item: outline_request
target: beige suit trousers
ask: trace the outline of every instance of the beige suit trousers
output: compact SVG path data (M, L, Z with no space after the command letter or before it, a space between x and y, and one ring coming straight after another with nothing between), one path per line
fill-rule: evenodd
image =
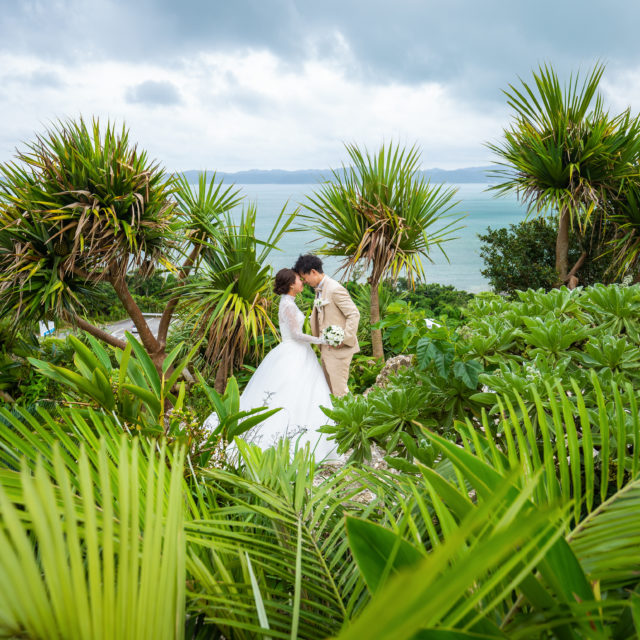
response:
M348 392L348 385L349 371L353 353L349 353L347 357L341 355L337 358L336 354L339 350L330 348L324 345L321 349L321 359L323 368L327 382L333 395L339 397L346 395Z

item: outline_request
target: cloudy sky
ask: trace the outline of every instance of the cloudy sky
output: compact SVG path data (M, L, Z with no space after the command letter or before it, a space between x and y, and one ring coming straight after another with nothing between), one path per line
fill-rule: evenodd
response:
M562 74L589 69L598 59L607 65L602 90L611 110L640 109L640 4L634 0L501 0L181 0L0 0L0 161L10 160L15 149L58 118L97 116L127 123L133 139L170 170L209 168L224 171L258 168L302 169L338 166L344 159L344 141L375 147L387 139L420 145L425 167L452 168L487 164L492 158L482 143L497 139L510 118L501 90L521 77L526 79L537 64L549 62Z

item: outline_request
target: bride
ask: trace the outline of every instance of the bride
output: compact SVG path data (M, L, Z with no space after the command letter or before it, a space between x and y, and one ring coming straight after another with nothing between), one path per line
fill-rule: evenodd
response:
M304 315L295 304L295 296L303 290L303 283L295 271L284 268L275 275L274 292L281 295L278 316L282 342L268 353L251 378L240 398L240 410L245 411L259 407L280 408L282 409L240 436L244 440L260 446L263 450L276 444L279 439L288 438L292 446L296 443L299 449L309 442L316 459L338 459L335 447L317 429L329 421L319 407L331 407L330 391L322 369L310 344L326 344L322 339L303 333ZM213 412L205 422L205 428L214 428L217 422L217 415Z

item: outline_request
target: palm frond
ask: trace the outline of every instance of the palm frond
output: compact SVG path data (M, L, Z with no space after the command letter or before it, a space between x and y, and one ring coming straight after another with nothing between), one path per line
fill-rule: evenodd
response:
M39 456L30 467L23 461L20 471L4 472L0 485L0 539L3 549L0 565L0 578L5 588L0 604L0 627L3 635L20 636L25 634L32 638L182 638L184 625L185 551L182 523L182 452L172 459L172 472L166 468L164 445L158 455L142 456L137 442L122 436L116 450L103 439L92 452L81 444L73 473L70 469L67 452L55 441L45 462ZM8 482L12 473L16 482Z
M360 262L370 273L371 281L377 283L387 274L394 279L404 272L411 282L416 278L424 277L423 259L430 260L431 250L453 239L453 235L459 228L460 217L452 218L452 210L459 204L453 200L456 190L441 185L432 187L419 173L420 154L415 146L408 149L391 144L380 148L376 155L351 144L346 147L352 165L333 172L333 178L310 197L304 205L306 212L300 215L316 233L328 242L319 250L322 254L344 257L343 270L349 276Z
M209 505L208 509L194 514L194 520L186 524L189 547L188 570L196 582L190 596L209 621L218 624L225 636L244 638L260 633L276 638L316 638L336 634L343 622L359 610L368 597L356 567L350 560L343 519L345 513L365 514L370 510L351 499L362 490L362 484L347 470L337 472L323 481L316 481L317 468L308 449L298 451L290 462L289 443L285 441L276 448L263 451L239 441L238 445L245 467L241 475L218 470L206 471L199 486L199 506Z

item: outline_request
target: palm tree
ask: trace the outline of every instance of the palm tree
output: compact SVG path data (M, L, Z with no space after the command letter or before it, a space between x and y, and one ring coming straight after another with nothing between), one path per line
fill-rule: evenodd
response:
M16 161L0 166L0 314L12 316L16 326L44 319L60 318L121 349L126 348L126 343L90 323L86 318L99 283L106 282L112 287L137 329L143 345L159 370L165 358L166 334L175 305L172 299L163 315L159 337L154 336L129 290L125 277L129 270L137 268L143 277L159 267L177 271L179 282L186 278L198 256L201 244L209 239L213 227L202 219L205 214L211 218L238 203L238 191L207 188L201 184L197 195L186 196L184 182L166 175L161 166L130 142L128 130L123 126L119 132L110 122L103 129L97 119L89 125L82 119L59 123L18 153ZM180 189L177 203L174 198L177 185Z
M346 276L353 274L357 266L364 266L371 286L370 317L373 326L380 320L379 301L379 284L386 276L395 279L404 272L413 286L416 278L424 277L423 257L431 261L431 250L438 247L446 257L441 244L452 239L452 235L459 227L454 226L460 218L444 223L447 213L457 204L451 201L457 190L440 186L432 187L419 173L420 155L415 146L408 149L384 144L375 156L352 145L345 145L352 165L332 172L332 179L321 187L304 205L308 213L302 215L316 233L327 241L320 254L344 257L343 268ZM381 329L372 329L373 357L384 358Z
M226 386L227 378L232 375L235 367L241 364L248 351L252 349L257 358L261 353L264 335L268 333L278 334L269 314L272 274L267 258L292 223L296 213L285 215L285 207L280 213L266 242L255 237L257 209L251 204L242 213L237 223L229 213L223 216L216 232L216 240L202 249L199 276L185 285L181 298L181 307L187 311L186 322L195 318L195 331L206 339L205 354L208 360L217 364L215 387L221 394Z
M598 63L580 85L578 75L572 76L566 86L562 87L553 68L544 65L534 74L534 87L521 80L521 88L511 86L505 93L509 105L515 111L514 123L506 130L502 142L486 145L497 155L499 168L492 173L504 182L491 187L500 194L514 191L537 215L550 208L558 211L559 225L556 246L556 267L560 284L565 283L579 268L581 261L569 272L568 257L569 228L575 224L579 226L596 210L604 210L627 179L638 175L638 159L640 155L640 120L630 116L629 109L612 118L604 109L602 97L596 92L605 68Z

